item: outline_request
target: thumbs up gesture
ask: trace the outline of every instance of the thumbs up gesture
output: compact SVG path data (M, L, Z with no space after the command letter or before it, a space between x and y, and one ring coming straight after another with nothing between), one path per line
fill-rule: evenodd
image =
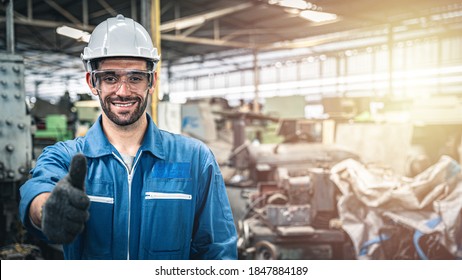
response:
M85 222L89 219L89 209L90 201L84 190L84 185L86 174L86 170L87 166L86 159L82 154L78 154L73 157L70 167L69 173L57 183L54 189L44 205L42 211L42 223L41 225L42 231L51 242L62 244L72 242L78 234L83 231Z

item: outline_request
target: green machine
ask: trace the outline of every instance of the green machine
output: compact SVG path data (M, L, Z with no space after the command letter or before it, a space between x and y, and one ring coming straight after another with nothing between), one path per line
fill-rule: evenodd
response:
M49 144L54 144L55 142L68 140L73 138L73 132L68 127L68 121L66 115L56 114L52 114L45 117L45 129L37 129L34 136L34 142L36 143L43 144L39 146L42 146Z

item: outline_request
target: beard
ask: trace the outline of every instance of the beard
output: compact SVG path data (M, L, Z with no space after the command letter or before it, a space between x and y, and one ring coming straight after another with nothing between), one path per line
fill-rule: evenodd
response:
M148 92L143 100L141 97L132 97L108 96L104 98L104 102L100 95L98 95L102 109L105 114L111 121L117 125L122 126L127 126L132 124L139 120L145 111L147 106L148 98ZM131 102L136 102L137 105L134 111L132 111L122 114L117 114L111 110L112 102L115 101L128 102L133 101Z

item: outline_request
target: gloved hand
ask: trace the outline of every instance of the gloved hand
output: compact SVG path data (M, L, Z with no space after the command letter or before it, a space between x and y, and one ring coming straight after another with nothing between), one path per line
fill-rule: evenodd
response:
M86 159L82 154L78 154L73 157L71 163L69 173L57 183L54 189L44 205L42 211L42 223L41 225L42 231L50 241L61 244L65 243L69 243L73 241L77 235L83 231L85 223L89 217L88 209L90 204L90 201L84 190L84 185L86 174Z

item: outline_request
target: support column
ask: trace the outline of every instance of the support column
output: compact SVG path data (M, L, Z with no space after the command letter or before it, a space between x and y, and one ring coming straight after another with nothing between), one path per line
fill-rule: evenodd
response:
M391 23L388 28L388 45L389 61L388 86L389 90L388 94L391 98L393 95L394 90L393 87L393 71L394 73L393 65L393 49L394 43L393 30L393 26Z
M160 4L160 0L151 0L151 18L150 16L151 35L153 39L153 44L157 49L159 54L161 54L161 45L160 22L160 10L161 12ZM152 97L152 117L155 123L158 124L157 115L157 106L159 97L159 93L161 88L161 61L158 62L157 69L157 81L153 96Z
M254 59L253 61L254 65L254 80L255 94L253 102L253 111L254 113L258 113L260 112L259 95L259 85L260 81L259 76L258 55L258 51L256 48L253 53Z

